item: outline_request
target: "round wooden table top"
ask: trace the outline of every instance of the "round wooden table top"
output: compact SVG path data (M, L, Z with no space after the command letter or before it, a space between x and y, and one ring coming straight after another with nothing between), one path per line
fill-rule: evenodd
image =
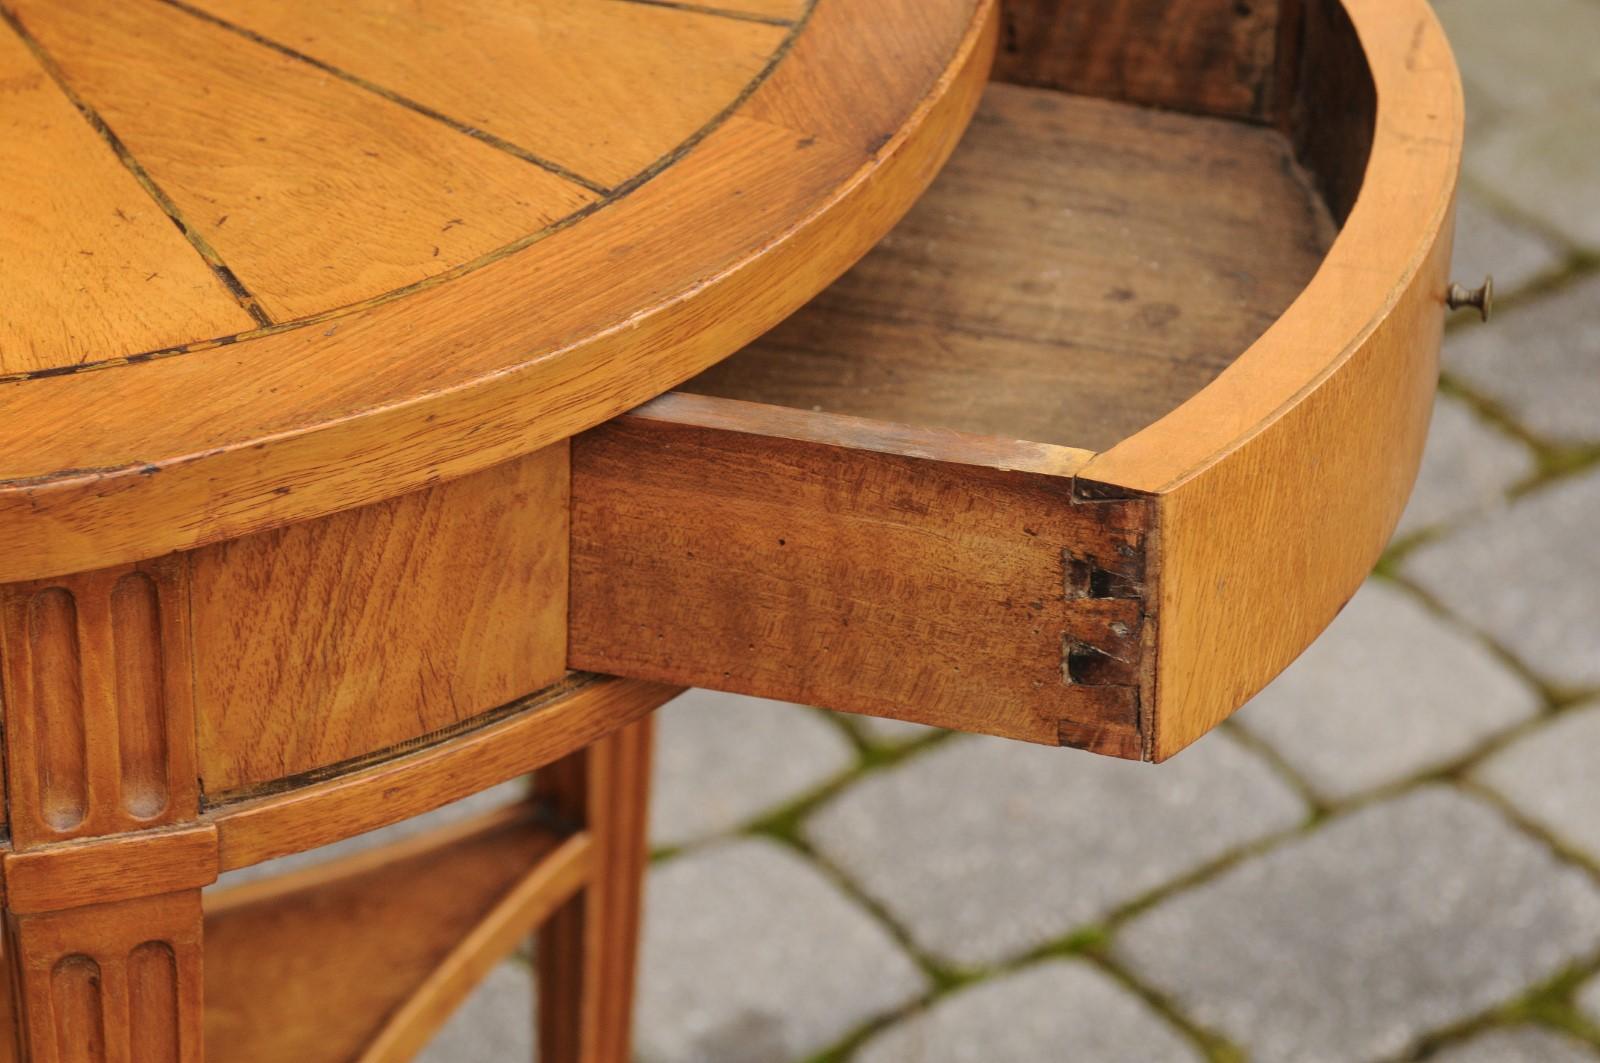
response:
M762 333L817 292L875 243L929 183L970 117L994 50L993 0L442 0L424 5L383 0L0 0L0 538L0 580L32 578L163 553L380 499L552 444L669 388Z

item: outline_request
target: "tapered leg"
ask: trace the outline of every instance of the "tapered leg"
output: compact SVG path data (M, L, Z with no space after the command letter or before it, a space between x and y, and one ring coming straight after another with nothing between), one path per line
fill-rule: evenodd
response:
M174 557L35 582L0 586L0 702L5 703L5 784L12 844L5 854L5 961L10 983L15 1046L32 1063L200 1063L204 1052L201 963L202 913L199 888L217 876L216 831L200 825L184 564Z
M627 1063L631 1054L631 1029L642 884L647 858L647 816L653 719L648 717L538 773L535 793L559 815L581 823L593 836L596 856L592 881L541 930L538 945L539 1040L541 1063Z
M201 964L201 903L198 889L178 893L51 912L9 916L6 955L16 994L18 1032L24 1058L39 1063L201 1063L203 1056L203 1020Z

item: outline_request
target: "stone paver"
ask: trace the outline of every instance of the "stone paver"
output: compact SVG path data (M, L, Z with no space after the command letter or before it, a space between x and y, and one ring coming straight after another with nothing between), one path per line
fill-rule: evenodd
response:
M1463 756L1492 735L1531 717L1540 709L1539 695L1473 638L1436 617L1405 591L1380 581L1366 583L1317 642L1237 716L1238 721L1275 749L1319 796L1335 800L1409 777Z
M1078 1063L1164 1063L1199 1062L1204 1057L1146 1003L1083 961L1050 961L998 977L949 996L926 1011L896 1025L866 1042L853 1063L1031 1063L1068 1058Z
M896 719L855 714L845 714L852 727L868 741L879 746L896 747L940 733L938 728Z
M1600 182L1595 181L1594 136L1600 125L1600 86L1592 86L1539 114L1496 124L1465 144L1464 165L1468 174L1543 222L1550 230L1570 242L1588 248L1600 248ZM1591 56L1587 67L1596 67Z
M1260 760L1228 736L1215 733L1159 768L999 739L958 736L905 763L866 778L817 811L803 827L807 839L889 912L927 953L961 968L989 965L1041 946L1257 838L1295 826L1307 812L1299 796Z
M1569 688L1600 687L1600 563L1596 532L1600 509L1600 468L1548 486L1519 499L1513 506L1470 524L1438 542L1426 544L1406 559L1402 572L1416 580L1461 619L1487 633L1545 680Z
M883 923L815 862L767 839L717 840L824 784L857 761L850 741L810 710L693 692L662 715L652 832L658 846L695 845L651 869L638 1035L643 1063L799 1063L870 1021L893 1019L855 1054L856 1063L1194 1060L1196 1048L1136 994L1086 959L1056 959L994 974L900 1018L930 985ZM1600 889L1478 795L1433 784L1332 818L1156 903L1111 933L1112 955L1188 1019L1227 1035L1259 1062L1391 1058L1423 1038L1513 998L1573 962L1593 962L1600 947ZM1423 469L1399 534L1429 533L1401 570L1453 614L1452 625L1382 582L1363 589L1323 639L1238 718L1321 796L1338 802L1460 756L1537 709L1534 694L1457 625L1486 633L1552 685L1600 690L1600 469L1590 469L1508 503L1505 493L1533 476L1532 450L1449 395L1438 400ZM928 955L968 969L1018 957L1306 816L1296 794L1240 740L1219 732L1159 769L960 735L851 782L802 827L825 859L873 897ZM1575 252L1600 253L1600 0L1437 0L1466 83L1469 121L1452 277L1471 284L1492 272L1501 295L1524 294L1488 328L1457 317L1446 342L1445 371L1536 437L1561 446L1600 445L1600 276L1561 278ZM1473 779L1577 851L1600 855L1600 772L1588 770L1600 738L1600 701L1539 724L1477 767ZM499 968L421 1058L426 1063L472 1063L531 1056L530 973L515 960ZM1428 1063L1594 1063L1600 1055L1556 1030L1522 1026L1481 1031L1439 1050ZM854 732L876 747L901 748L933 731L901 722L851 716ZM1575 1007L1600 1026L1600 974L1578 989ZM404 827L341 847L345 852L416 828Z
M1400 537L1504 505L1508 489L1532 476L1537 466L1533 452L1525 445L1484 422L1464 401L1440 395L1435 403L1427 444L1413 493L1396 532Z
M1596 751L1600 749L1600 702L1571 711L1495 754L1476 769L1475 777L1507 798L1518 810L1568 844L1600 862L1600 772L1596 772Z
M749 839L694 850L655 867L649 877L637 1025L640 1058L648 1063L764 1063L805 1058L831 1045L863 1023L909 1004L928 989L927 979L877 921L800 856L772 841Z
M1600 1056L1575 1039L1536 1026L1486 1031L1458 1045L1452 1046L1430 1057L1429 1063L1594 1063Z
M416 1063L519 1063L535 1059L533 988L531 973L526 964L512 959L495 968L416 1059Z
M1578 1009L1590 1022L1600 1025L1600 977L1592 977L1579 988L1574 1001Z
M1600 74L1594 63L1593 42L1600 37L1600 12L1591 0L1519 0L1511 7L1502 0L1443 0L1435 6L1451 43L1471 97L1474 89L1497 114L1522 118L1535 117L1554 102L1569 99L1600 82ZM1479 102L1474 95L1468 106Z
M1497 295L1509 295L1525 287L1532 281L1559 268L1565 256L1564 250L1549 238L1494 209L1468 187L1462 189L1458 200L1456 237L1452 263L1452 276L1463 282L1476 283L1487 274L1494 277Z
M823 784L854 765L854 747L838 727L810 708L733 694L692 689L659 712L651 824L652 842L662 846L682 845L737 828Z
M1156 906L1127 925L1113 942L1114 953L1139 977L1164 992L1189 1016L1243 1045L1256 1063L1361 1060L1395 1055L1425 1033L1452 1024L1512 998L1600 946L1600 890L1583 872L1556 859L1544 846L1515 829L1489 804L1444 787L1427 787L1390 801L1368 806Z
M1600 274L1574 282L1557 293L1503 314L1488 327L1466 327L1452 331L1444 344L1444 369L1479 393L1494 399L1521 424L1545 440L1569 445L1600 441L1600 317Z

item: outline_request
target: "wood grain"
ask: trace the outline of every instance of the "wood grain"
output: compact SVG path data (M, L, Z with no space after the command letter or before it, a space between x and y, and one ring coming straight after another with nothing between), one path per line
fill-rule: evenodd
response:
M1380 105L1362 192L1320 272L1278 322L1206 389L1160 421L1089 462L1080 478L1159 494L1161 535L1156 757L1174 755L1273 679L1331 621L1375 563L1401 513L1419 462L1436 377L1463 115L1459 80L1441 28L1426 4L1388 0L1345 0L1370 65Z
M230 899L225 891L207 900L205 1035L215 1057L234 1063L279 1063L284 1060L336 1063L363 1057L363 1050L482 920L490 916L542 857L556 849L559 840L524 817L507 824L497 819L484 830L381 862L368 855L346 875L323 869L298 886L292 881Z
M341 0L311 5L290 5L268 0L199 0L194 7L504 140L606 188L621 184L657 162L733 104L788 36L786 27L652 5L604 0L456 0L430 4L425 20L405 16L384 0Z
M1351 24L1349 14L1340 0L1295 0L1293 6L1295 30L1293 45L1297 60L1285 75L1280 119L1294 138L1298 155L1305 160L1333 213L1341 222L1348 217L1364 184L1374 139L1377 107L1376 89L1362 41Z
M251 319L103 141L61 93L22 41L0 22L0 172L6 175L0 202L0 289L6 293L6 312L0 316L0 375L66 365L100 356L108 349L156 350L198 338L228 335L254 326Z
M221 869L229 870L327 844L426 812L495 784L523 775L568 755L642 717L681 692L680 688L637 681L585 676L510 706L511 710L458 735L283 792L233 802L210 810L206 818L218 827Z
M1260 120L1266 118L1274 101L1278 0L1010 0L1004 6L1005 23L995 77L1006 81L1167 108Z
M816 0L816 12L793 44L789 56L756 91L742 112L752 118L817 137L871 157L890 145L907 117L907 100L891 83L932 85L943 79L952 88L960 79L950 77L974 43L974 8L983 14L984 5L961 0L874 0L869 17L842 18L848 0ZM993 38L991 26L982 27L982 68L986 73L992 58Z
M1272 130L999 84L990 86L964 140L924 197L862 262L785 323L684 386L691 392L1096 449L1108 447L1161 417L1207 384L1272 324L1312 278L1335 229L1282 136Z
M201 893L190 890L117 903L8 917L7 951L28 1058L89 1063L202 1063Z
M630 0L637 3L654 3L677 9L735 16L741 15L780 21L793 21L801 18L809 7L809 0L712 0L703 4L695 0Z
M965 127L992 55L993 7L976 2L967 35L935 85L890 78L878 88L902 107L877 156L867 159L796 130L735 116L680 161L634 193L540 242L451 282L341 318L335 327L300 329L122 369L30 380L21 388L0 388L0 531L13 548L0 554L0 579L30 578L207 543L377 500L494 464L549 444L652 397L747 342L795 309L866 251L926 185ZM825 19L865 20L875 16L866 7L834 3L812 16L807 33ZM539 313L528 313L530 292L538 291ZM161 417L129 416L154 407Z
M7 853L4 858L7 911L22 914L117 902L199 888L216 880L218 872L216 827L204 825L171 830L145 831L69 843L21 853Z
M361 1063L407 1063L417 1055L482 979L512 951L524 942L532 931L593 878L594 841L589 833L581 832L565 840L511 888L492 910L460 941L400 1008L393 1012L361 1056Z
M1130 757L1169 758L1246 701L1312 641L1367 574L1393 529L1418 465L1435 376L1462 116L1459 86L1438 24L1421 4L1387 5L1351 2L1349 22L1308 11L1304 32L1351 38L1303 41L1295 53L1307 68L1286 83L1323 101L1295 113L1349 112L1316 151L1317 130L1290 129L1308 163L1331 168L1322 185L1353 208L1321 267L1305 282L1322 242L1304 248L1303 289L1261 335L1206 385L1121 439L1077 469L1057 509L1143 498L1139 623L1067 607L1064 616L1096 616L1138 636L1136 647L1065 634L1059 614L1030 629L994 610L1039 599L1047 578L1042 556L1015 586L1004 583L1009 559L1032 556L1007 543L1007 509L956 470L917 476L859 443L872 429L854 421L831 452L818 447L826 422L796 430L806 408L835 406L918 425L992 400L966 398L941 370L947 347L906 343L894 294L928 288L915 304L930 318L962 306L968 270L946 273L916 245L859 288L858 303L815 330L814 346L849 353L814 369L788 351L711 371L695 389L737 380L723 392L799 406L765 427L757 415L644 410L575 443L573 663L581 666L1048 741L1038 723L1053 720L1056 739ZM963 426L1014 437L1029 395L1038 410L1052 408L1051 376L1020 372L986 418ZM1065 300L1012 301L999 285L971 303L998 335ZM985 229L973 204L1011 172L997 162L946 206L948 230ZM1367 149L1362 130L1357 54L1365 47L1379 104L1360 196L1349 189ZM911 511L933 548L892 538L904 514L885 515L861 502L878 495ZM1027 684L1057 697L1093 693L1092 711L1068 706L1026 718ZM1056 531L1071 586L1077 527ZM1215 243L1230 250L1260 231L1244 223ZM958 565L939 555L971 537L979 546ZM1179 203L1208 185L1193 179L1169 189ZM1037 528L1051 505L1014 505ZM1139 191L1137 166L1105 189ZM967 362L986 366L996 347L971 345ZM1329 223L1307 209L1305 232L1321 237ZM1187 227L1176 219L1159 241L1169 247ZM1047 665L1079 682L1049 684ZM1119 240L1106 233L1095 248L1102 258ZM1220 315L1239 306L1203 295ZM947 573L972 570L954 591ZM1238 178L1216 175L1219 193Z
M198 801L187 571L181 558L167 558L46 581L0 586L0 685L6 708L6 777L13 844L19 849L56 841L173 823L197 815Z
M566 670L568 460L566 445L558 445L480 473L369 507L202 549L190 555L200 767L209 799L390 748L461 722L557 681Z
M69 86L90 105L171 199L185 224L201 234L273 319L286 320L364 300L444 272L544 227L594 200L595 193L391 102L168 6L150 3L103 5L83 0L7 0L21 21L58 64ZM121 343L96 353L100 357L135 354L148 349Z
M6 956L6 946L0 940L0 1063L19 1063L18 1029L13 991L13 981L9 961ZM0 938L6 937L0 933Z
M556 913L540 934L537 950L538 1058L546 1063L628 1063L632 1058L632 1016L644 876L648 860L648 808L653 720L646 716L535 776L536 795L559 815L584 824L595 840L592 876L581 893Z
M1139 755L1138 699L1128 691L1143 646L1142 574L1146 507L1139 501L1077 502L1070 477L987 467L992 451L964 455L954 435L950 452L935 457L894 454L888 444L862 448L859 430L830 442L790 439L761 430L756 410L737 431L697 423L696 412L715 401L674 396L573 440L573 586L569 658L573 666L727 690L1055 744L1063 738L1062 721L1106 723L1104 730L1070 732L1094 745ZM1130 663L1093 677L1075 673L1073 658L1087 654Z

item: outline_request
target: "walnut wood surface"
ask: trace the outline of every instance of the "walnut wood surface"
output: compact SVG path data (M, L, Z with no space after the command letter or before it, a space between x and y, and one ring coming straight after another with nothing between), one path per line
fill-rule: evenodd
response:
M206 899L206 1037L212 1058L229 1063L281 1063L286 1060L334 1063L357 1059L458 946L459 942L494 912L560 840L524 816L505 823L500 816L462 837L440 837L392 854L361 854L346 868L314 868L294 880L243 886L233 898L226 891ZM560 899L558 895L521 899L520 908ZM564 877L555 884L569 890L573 883Z
M1156 757L1169 757L1260 690L1317 636L1359 586L1390 536L1412 487L1431 411L1449 262L1463 111L1459 79L1441 26L1422 0L1343 0L1348 21L1328 17L1319 23L1334 32L1357 32L1379 104L1359 196L1318 275L1275 324L1213 383L1164 419L1091 460L1080 477L1159 494L1162 552L1156 577L1160 634L1153 695L1158 705ZM1302 113L1365 104L1359 69L1335 64L1341 75L1304 80L1301 91L1330 97ZM1348 41L1329 50L1352 52Z
M537 946L538 1058L549 1063L625 1063L632 1059L632 1017L644 876L648 858L648 809L653 719L647 716L535 775L535 796L561 817L581 824L595 839L592 873L583 890L542 928Z
M1200 113L1263 119L1273 110L1280 8L1297 0L1073 0L1006 0L1001 44L995 72L1001 80Z
M1142 575L1147 507L1139 501L1076 502L1070 475L1016 471L951 432L937 451L896 452L894 432L873 447L862 446L863 430L796 440L765 430L757 408L743 427L697 417L718 400L675 394L573 440L573 585L569 656L575 666L689 685L701 685L1055 744L1063 740L1126 756L1140 756L1137 696L1128 688L1143 647ZM1087 653L1113 666L1080 676L1073 665ZM1085 569L1076 585L1063 577L1067 552Z
M0 684L5 712L9 826L13 845L19 850L78 837L165 825L196 816L198 797L187 569L181 558L166 558L47 581L0 586Z
M127 346L143 350L175 346L196 335L226 335L253 327L253 321L153 201L57 87L20 37L0 31L0 172L6 175L0 202L0 243L8 311L0 316L0 373L39 371L58 365L66 353ZM25 247L27 260L18 263L10 257Z
M108 5L39 0L10 0L10 9L42 52L52 58L66 89L93 111L172 206L172 212L238 282L240 302L264 324L288 321L364 301L472 261L595 201L595 193L427 117L166 4L143 2ZM85 353L94 358L140 351L119 346ZM215 339L204 333L184 337L185 343Z
M569 461L564 443L479 473L365 508L219 544L189 554L200 771L209 800L420 739L550 685L565 673Z
M575 440L572 660L581 666L873 712L1159 760L1178 752L1246 701L1310 643L1360 584L1395 526L1418 466L1436 373L1462 116L1459 81L1439 24L1421 1L1318 0L1282 28L1283 60L1302 65L1280 79L1271 128L1243 129L1012 88L993 91L970 145L953 161L951 191L936 187L878 253L772 336L694 381L690 388L782 406L677 395ZM970 471L1033 432L1049 441L1103 449L1054 483L1040 476L1031 502L998 496ZM1108 214L1082 222L1093 260L1051 289L1051 212ZM1068 416L1077 372L1093 381L1095 358L1073 348L1053 359L1038 346L1041 337L1097 340L1120 361L1083 412ZM964 459L893 451L929 423L1000 435ZM1115 333L1116 301L1092 298L1115 287L1144 295L1152 262L1181 267L1153 284L1170 311ZM1209 365L1200 379L1140 382L1137 357L1164 342L1169 364ZM1139 529L1115 554L1088 514L1109 505L1141 514L1115 526ZM1314 186L1345 224L1333 243ZM919 427L851 421L837 433L833 410ZM1266 188L1287 208L1244 215ZM1005 225L1038 203L1026 232ZM1051 185L1065 169L1079 202ZM1315 178L1295 174L1288 144Z
M967 135L926 195L873 251L805 308L750 346L683 385L697 393L1096 449L1108 447L1158 419L1205 386L1273 323L1315 273L1335 231L1285 138L1270 129L1001 84L991 85Z
M219 829L219 866L226 871L323 845L418 815L564 758L642 718L681 692L679 688L641 681L579 675L544 692L538 692L455 734L436 735L422 748L394 750L370 764L349 766L322 779L296 781L295 786L214 807L205 817Z
M218 873L218 845L216 828L210 824L167 830L132 832L101 839L6 854L3 861L6 889L5 906L10 912L24 914L123 901L199 888L216 880Z
M533 24L585 11L628 22L630 31L592 36L588 93L624 92L662 42L661 19L677 19L679 73L652 84L696 83L684 106L706 108L704 124L622 184L573 179L507 149L483 125L512 119L438 111L468 89L491 101L508 84L532 99L544 75L432 79L419 100L375 79L424 77L411 66L394 70L383 34L318 36L323 48L362 47L345 68L230 28L184 4L147 0L103 10L87 1L7 0L5 36L26 39L37 64L80 105L109 155L182 227L197 257L260 327L230 337L204 331L160 350L143 346L146 328L60 337L48 314L0 401L0 579L12 581L101 567L350 508L493 465L557 441L663 391L767 330L861 256L922 191L964 128L993 53L993 0L906 0L870 5L821 0L777 26L675 6L629 2L476 6ZM648 108L617 105L594 112L624 116L625 127L592 126L595 172L658 133ZM464 21L440 51L469 47L485 30ZM764 49L764 59L741 86L726 71ZM30 260L28 244L7 245L0 270ZM56 230L46 217L41 227L5 231L7 242ZM238 85L274 84L244 105ZM126 194L127 173L119 176L102 198Z
M710 122L759 75L808 5L793 2L773 7L772 22L734 19L692 9L605 0L452 0L429 5L425 17L396 17L395 5L385 0L342 0L313 4L286 4L278 0L197 0L192 7L293 54L384 89L428 111L444 115L567 174L569 182L606 191L635 178Z
M201 939L202 921L200 891L196 889L117 902L41 913L8 915L6 958L10 962L22 1040L28 1059L96 1063L127 1060L154 1063L203 1063Z

